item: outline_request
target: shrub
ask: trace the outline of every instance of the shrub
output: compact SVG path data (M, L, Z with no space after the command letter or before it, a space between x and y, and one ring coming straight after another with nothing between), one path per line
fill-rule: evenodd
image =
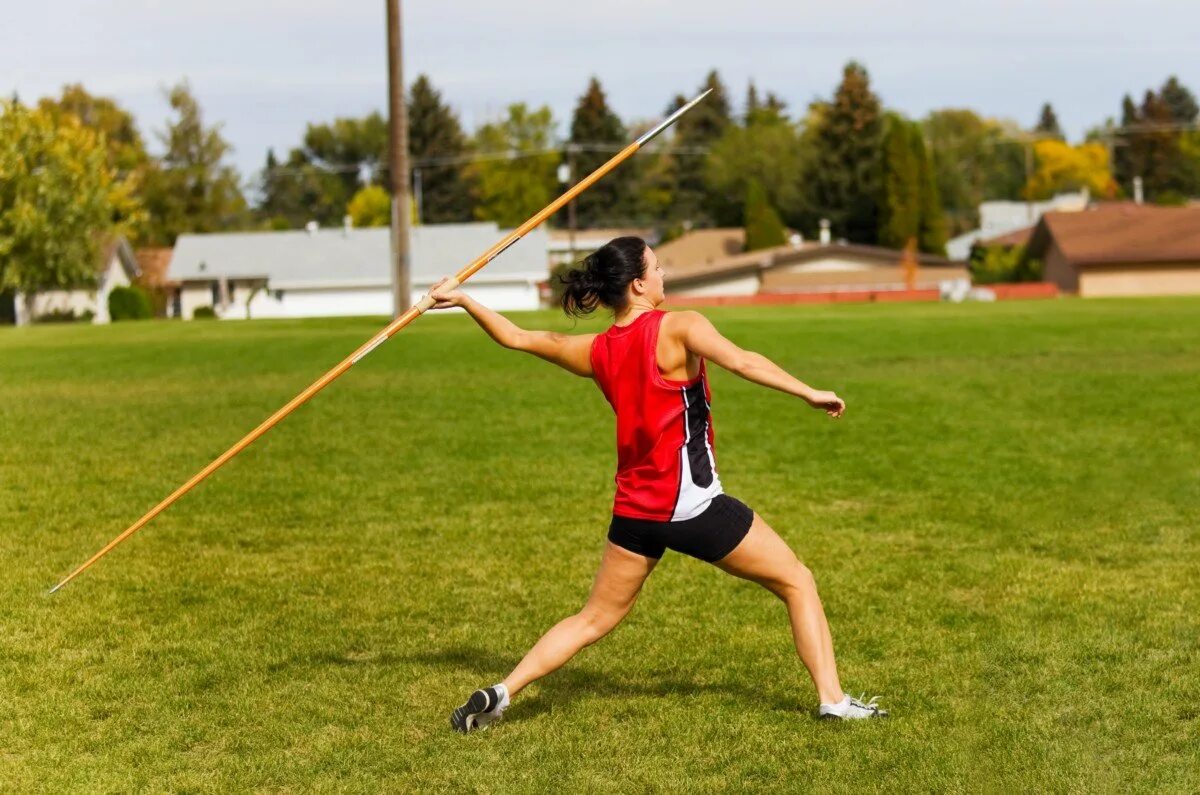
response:
M128 320L148 319L153 317L153 308L150 296L142 288L135 286L113 288L108 297L108 306L110 319L114 322Z
M192 318L197 320L202 319L215 319L216 315L212 306L201 306L196 308L193 312Z
M778 214L768 201L764 188L757 180L749 180L745 203L745 250L750 251L779 246L785 243L786 231Z
M1023 246L1006 247L1002 246L975 246L972 250L969 267L973 284L1009 283L1037 281L1042 277L1043 266L1041 261L1028 256L1026 250Z

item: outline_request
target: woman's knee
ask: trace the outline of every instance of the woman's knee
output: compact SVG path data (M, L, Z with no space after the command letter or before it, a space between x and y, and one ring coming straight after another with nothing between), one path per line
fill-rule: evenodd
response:
M788 569L786 573L780 579L777 589L773 589L778 596L786 601L790 599L805 599L816 595L816 587L815 578L810 569L797 559Z
M590 644L603 637L616 627L628 612L628 608L617 609L587 605L576 615L583 626L583 632L586 642Z

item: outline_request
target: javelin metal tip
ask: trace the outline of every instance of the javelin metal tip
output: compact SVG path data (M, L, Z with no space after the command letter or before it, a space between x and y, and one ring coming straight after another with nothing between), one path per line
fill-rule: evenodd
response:
M715 89L709 88L690 101L679 108L661 123L641 136L636 142L639 147L644 145L669 127Z

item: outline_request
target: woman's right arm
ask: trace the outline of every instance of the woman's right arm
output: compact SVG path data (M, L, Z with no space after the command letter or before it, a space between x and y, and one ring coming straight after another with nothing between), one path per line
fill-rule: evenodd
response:
M442 279L431 288L430 295L435 301L433 309L444 309L456 306L465 309L484 331L496 342L506 348L530 353L580 376L589 377L594 375L590 360L591 344L595 334L572 335L555 332L523 329L502 315L476 301L466 294L456 289L444 293L440 288L448 279Z
M707 359L745 379L801 398L813 407L823 409L830 417L839 418L845 411L845 402L833 392L814 389L790 374L761 354L744 350L720 334L710 321L701 314L692 310L670 313L678 319L680 336L688 351Z

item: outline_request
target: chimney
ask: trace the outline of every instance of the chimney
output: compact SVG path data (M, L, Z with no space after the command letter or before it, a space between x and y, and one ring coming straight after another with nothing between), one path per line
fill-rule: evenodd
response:
M350 230L353 228L353 221L351 215L347 214L343 218L343 236L348 238Z
M820 220L820 229L819 240L821 245L829 245L831 242L830 220L824 218Z
M1134 203L1138 205L1142 205L1144 201L1143 180L1141 176L1135 176L1133 180Z
M319 227L318 221L311 220L305 224L305 228L306 232L310 235L314 235L318 231Z

